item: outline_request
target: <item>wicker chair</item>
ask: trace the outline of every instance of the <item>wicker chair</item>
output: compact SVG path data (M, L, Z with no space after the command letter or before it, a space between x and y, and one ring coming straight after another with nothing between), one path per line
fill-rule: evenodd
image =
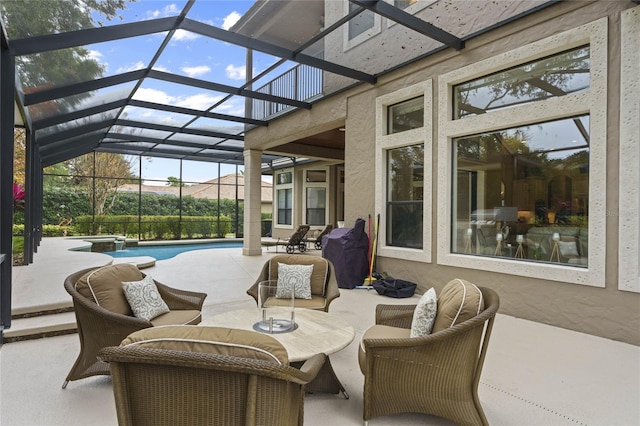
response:
M220 354L217 349L206 349L202 346L213 346L219 343L200 334L197 342L181 350L169 349L174 342L158 343L159 338L153 338L150 347L131 345L105 348L100 351L100 358L110 363L114 394L119 425L216 426L274 425L293 426L303 425L305 385L315 377L327 357L323 354L318 354L307 360L299 370L281 362L234 354L233 342L238 341L240 350L244 350L247 343L272 338L286 356L286 350L272 337L253 332L246 332L260 335L255 338L227 340ZM226 329L231 333L238 333L243 331ZM187 326L177 332L189 331ZM210 327L192 327L199 329L205 329Z
M253 297L258 304L258 285L261 281L268 280L277 280L278 274L278 263L309 265L314 266L311 278L311 287L312 299L295 299L295 307L313 309L328 312L330 303L336 298L340 296L339 288L336 280L335 271L332 263L328 260L320 257L294 254L288 255L281 254L272 257L264 264L259 276L251 287L247 290L247 294Z
M61 387L66 388L68 382L96 375L110 375L109 366L97 358L98 351L103 347L119 345L122 340L131 333L142 329L159 325L178 324L198 324L201 319L200 313L206 294L171 288L156 281L157 288L162 298L169 307L170 312L150 321L144 320L131 315L127 315L112 312L79 292L76 287L77 283L88 274L101 268L88 268L75 273L66 278L64 284L65 290L72 296L80 344L80 352L74 364ZM117 265L111 265L104 268L117 267Z
M499 306L499 297L492 289L479 287L484 299L485 309L475 317L433 334L421 337L362 339L366 359L364 363L364 407L363 418L365 422L373 418L390 414L406 412L426 413L446 418L462 425L488 425L478 397L477 390L495 315ZM376 324L410 329L415 305L378 305L376 309Z

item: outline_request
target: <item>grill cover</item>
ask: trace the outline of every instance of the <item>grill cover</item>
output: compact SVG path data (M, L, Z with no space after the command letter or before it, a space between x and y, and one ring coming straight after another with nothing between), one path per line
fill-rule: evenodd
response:
M368 260L368 249L369 243L367 235L364 230L366 222L362 219L357 219L354 228L336 228L322 238L322 256L333 263L335 270L338 287L352 289L363 284L364 279L368 276L369 261Z

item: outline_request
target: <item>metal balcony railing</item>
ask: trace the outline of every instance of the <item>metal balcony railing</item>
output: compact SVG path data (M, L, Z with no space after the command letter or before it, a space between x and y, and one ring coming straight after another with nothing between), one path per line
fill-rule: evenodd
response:
M323 81L323 73L320 69L301 64L294 67L263 86L257 89L258 92L287 98L302 101L310 99L322 93ZM254 99L252 103L252 116L256 119L265 119L287 110L295 108L289 105L273 102Z

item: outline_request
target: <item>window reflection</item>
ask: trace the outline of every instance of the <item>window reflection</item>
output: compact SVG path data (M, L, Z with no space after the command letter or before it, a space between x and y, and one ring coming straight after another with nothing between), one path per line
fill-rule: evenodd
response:
M387 200L387 246L422 248L423 244L423 230L424 146L421 144L412 146L393 149L388 151L387 168L387 183L388 187Z
M533 61L511 69L458 85L454 87L454 119L458 119L554 97L562 96L582 90L588 89L590 84L590 50L588 45L552 56Z
M588 247L589 180L589 115L454 139L454 195L452 252L507 257L525 260L563 263L587 267Z

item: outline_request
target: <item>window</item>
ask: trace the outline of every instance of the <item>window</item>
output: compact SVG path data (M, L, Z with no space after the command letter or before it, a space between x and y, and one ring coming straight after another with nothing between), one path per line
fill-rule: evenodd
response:
M583 267L588 267L589 167L589 115L453 139L453 175L456 181L452 187L455 201L452 228L452 252L490 256L504 256L520 261L533 261L562 263Z
M586 25L461 68L440 77L439 116L438 175L438 222L446 225L438 228L438 263L442 264L593 286L604 286L605 253L606 125L607 21L601 19Z
M376 198L375 202L376 212L380 214L380 226L378 236L378 254L382 256L421 262L431 262L431 249L432 193L431 189L432 167L430 156L432 149L432 122L431 118L432 82L428 80L379 97L376 101Z
M494 111L501 109L538 101L553 97L563 96L583 90L588 89L590 77L589 70L589 46L585 46L528 63L510 69L454 86L454 119L467 117Z
M381 19L379 15L370 10L365 9L351 19L343 27L343 51L346 51L365 42L381 31ZM350 2L349 0L343 0L343 11L344 15L352 13L360 9L360 6Z
M394 0L394 6L400 9L404 9L403 10L414 4L418 2L418 0Z
M276 172L275 186L276 200L276 225L284 225L284 227L289 228L293 226L293 171L289 170Z
M388 107L388 128L387 133L391 134L413 129L423 127L424 123L424 99L422 96L393 105Z
M351 40L371 29L374 27L374 20L375 16L374 12L369 10L365 10L349 21L348 26L348 39ZM349 3L349 13L351 13L361 7L353 3Z
M328 187L328 169L311 169L305 171L305 199L304 207L306 223L311 226L324 227L328 221L327 201Z
M391 246L417 248L422 249L423 245L423 215L424 193L424 144L387 150L387 182L388 187L386 216L387 222L387 245Z

